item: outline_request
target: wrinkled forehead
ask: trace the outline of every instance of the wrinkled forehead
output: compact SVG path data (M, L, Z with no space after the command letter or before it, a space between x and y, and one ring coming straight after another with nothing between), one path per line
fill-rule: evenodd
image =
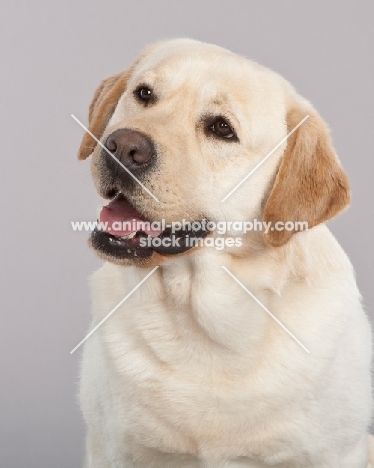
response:
M246 97L251 100L261 96L266 87L270 89L270 83L267 84L266 73L264 69L255 63L219 47L208 44L204 44L193 41L182 41L160 44L144 54L135 67L131 79L132 85L143 84L153 88L159 94L166 93L170 95L182 90L186 97L197 99L204 102L213 101L218 104ZM271 90L266 88L267 93Z

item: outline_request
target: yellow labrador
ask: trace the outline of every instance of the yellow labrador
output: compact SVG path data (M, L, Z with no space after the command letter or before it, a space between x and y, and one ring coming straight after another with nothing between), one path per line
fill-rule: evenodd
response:
M90 468L245 468L365 468L370 465L368 429L371 415L371 331L360 301L351 263L324 223L349 204L349 182L332 147L326 126L309 102L299 96L287 81L268 69L221 48L191 40L164 41L148 48L127 71L102 81L89 108L89 131L101 141L101 146L86 132L79 150L80 160L92 156L92 173L98 192L105 201L100 214L101 226L92 233L91 246L106 262L92 278L94 328L129 292L133 294L86 340L82 364L80 401L88 428L86 466ZM262 222L267 229L236 230L237 224ZM227 222L226 232L216 233L212 225ZM297 232L296 223L307 222L309 229ZM226 244L217 249L216 239L223 238ZM156 266L152 274L137 287Z

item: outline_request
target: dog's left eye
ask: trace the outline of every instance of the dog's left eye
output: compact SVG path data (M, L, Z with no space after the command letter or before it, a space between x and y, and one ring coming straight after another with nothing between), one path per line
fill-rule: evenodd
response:
M153 93L151 89L147 87L143 86L141 86L135 90L135 94L137 98L145 103L146 103L150 102L153 98Z
M215 134L220 137L227 139L232 139L236 137L235 133L231 127L223 118L219 118L210 125L210 130Z

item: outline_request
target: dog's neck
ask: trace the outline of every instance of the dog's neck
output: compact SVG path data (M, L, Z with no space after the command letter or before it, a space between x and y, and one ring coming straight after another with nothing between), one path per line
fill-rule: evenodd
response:
M173 321L186 321L186 336L196 330L217 344L240 354L251 355L253 349L258 349L257 345L274 326L274 321L250 294L276 315L280 301L288 289L303 282L318 281L330 259L320 253L325 251L318 248L320 242L331 242L331 252L340 248L325 226L321 226L310 231L298 234L285 245L279 248L267 247L250 251L244 259L212 248L203 248L184 256L176 257L161 265L159 275L162 290L165 298L174 314ZM309 254L309 244L313 240L315 247L313 255ZM247 292L238 282L245 286Z
M165 299L173 312L173 317L181 333L185 332L187 336L192 333L198 333L217 345L237 353L249 355L263 337L269 317L241 286L229 275L229 271L264 304L268 304L272 297L278 295L278 290L281 286L279 282L279 268L274 264L274 270L264 269L264 255L269 256L268 252L257 253L249 260L235 258L226 253L218 252L214 249L201 249L189 255L173 259L160 267L160 279ZM245 273L243 277L243 265Z

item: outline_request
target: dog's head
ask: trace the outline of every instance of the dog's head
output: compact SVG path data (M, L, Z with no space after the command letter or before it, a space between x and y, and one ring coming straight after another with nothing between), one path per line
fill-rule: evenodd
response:
M190 236L205 237L209 230L203 228L192 233L186 228L171 234L169 227L156 225L164 219L166 224L182 221L242 221L255 218L274 224L278 221L307 222L310 228L331 218L349 203L349 188L347 179L331 146L326 126L311 106L299 96L283 78L271 71L221 48L191 40L175 40L157 44L147 49L128 70L104 80L96 91L89 109L89 132L84 135L79 151L79 159L86 159L92 152L92 173L99 195L112 201L101 210L100 221L108 227L93 232L91 244L103 258L117 263L147 266L160 263L171 255L181 254L190 251L186 241ZM270 246L280 246L288 242L294 230L270 230L262 239ZM144 246L146 239L177 240L169 246ZM113 231L111 223L135 222L143 228L125 227ZM286 136L307 114L308 118L286 141ZM251 176L226 199L227 195L251 172ZM262 160L276 147L270 156Z

